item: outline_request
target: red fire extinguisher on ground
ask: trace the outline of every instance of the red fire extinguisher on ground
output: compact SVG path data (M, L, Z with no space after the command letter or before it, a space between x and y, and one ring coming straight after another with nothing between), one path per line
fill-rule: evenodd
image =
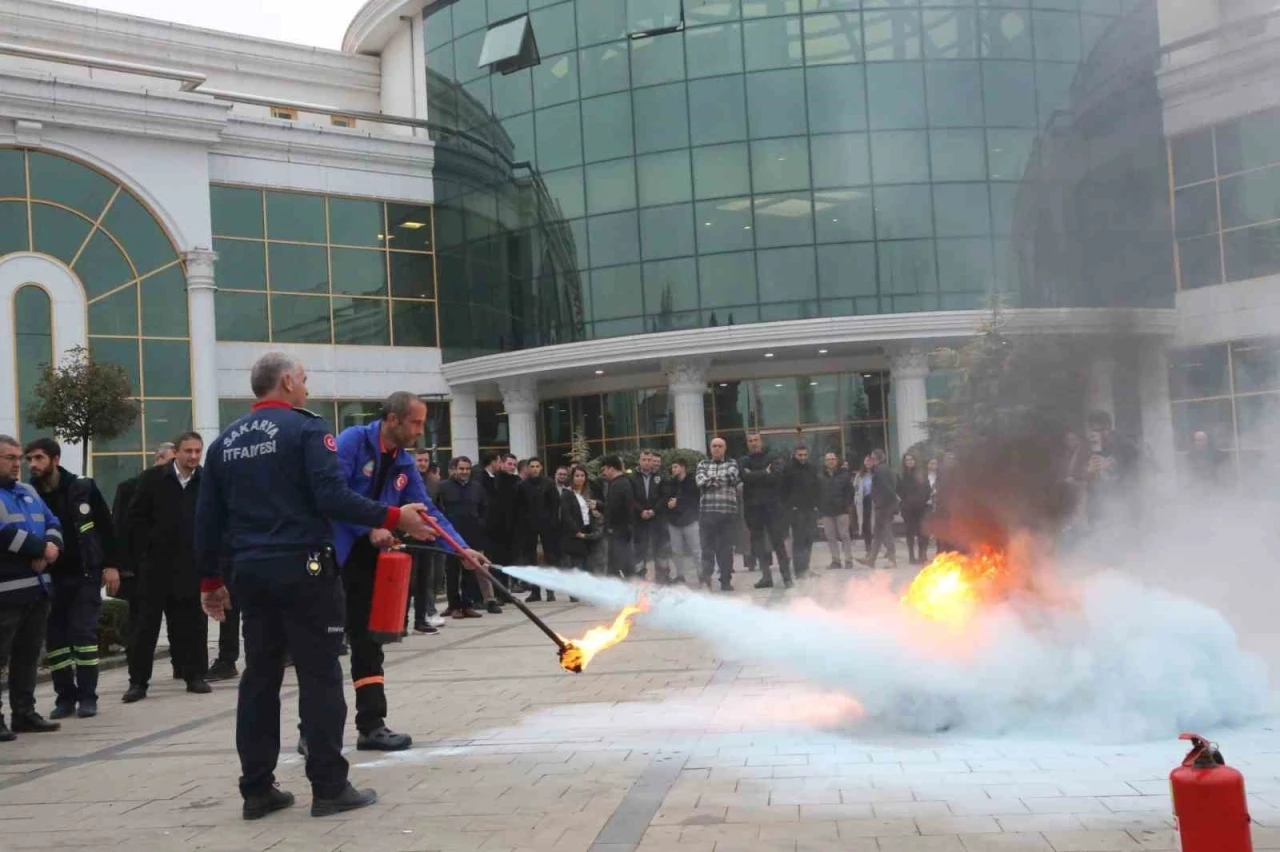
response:
M381 644L399 642L405 629L409 587L412 570L412 556L401 551L382 551L377 559L368 627L371 638Z
M1228 766L1216 745L1195 734L1183 733L1179 739L1191 741L1192 747L1180 766L1169 773L1176 828L1180 836L1183 852L1252 852L1251 827L1243 775L1235 769Z

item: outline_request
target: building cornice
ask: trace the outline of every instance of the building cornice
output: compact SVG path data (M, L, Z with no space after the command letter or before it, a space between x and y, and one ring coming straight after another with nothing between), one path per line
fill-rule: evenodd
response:
M227 122L231 104L175 91L156 91L110 86L88 79L64 78L18 70L0 71L0 114L9 119L125 135L207 144L216 142Z
M1210 125L1248 111L1264 109L1280 102L1280 95L1276 94L1276 80L1280 75L1280 38L1269 32L1232 43L1229 48L1218 49L1214 43L1203 45L1192 60L1169 65L1159 71L1157 79L1166 114L1167 130L1171 135ZM1240 109L1242 101L1250 104L1247 110Z
M373 135L360 130L285 123L264 119L255 119L232 116L219 141L210 151L215 155L277 160L300 164L384 174L388 173L430 179L434 163L434 144L426 139L409 136Z
M855 344L876 345L907 341L941 343L973 336L991 317L987 310L833 317L684 330L561 344L446 363L442 369L450 384L488 382L523 376L555 375L588 368L621 365L647 366L668 359L703 356L768 349L785 358L787 349L828 344ZM1020 309L1005 311L1006 329L1015 334L1093 335L1117 334L1171 336L1177 329L1176 310L1166 309Z
M216 85L218 75L252 76L267 80L300 81L377 96L381 85L380 63L374 58L267 39L262 39L45 0L0 0L0 31L22 44L72 52L86 52L118 59L149 62L207 74Z
M400 17L417 13L423 4L420 0L368 0L354 16L345 33L342 43L342 51L352 54L379 55L392 34L403 24Z

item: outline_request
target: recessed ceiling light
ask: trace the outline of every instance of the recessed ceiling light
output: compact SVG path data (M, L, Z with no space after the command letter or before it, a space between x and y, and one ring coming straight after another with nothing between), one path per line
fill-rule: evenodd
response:
M782 388L784 385L782 383L778 383L774 385L777 388Z
M595 370L595 375L604 375L605 371L601 370Z
M771 353L765 353L764 356L766 358L773 358L775 354Z
M398 226L400 227L413 230L425 227L425 224L421 222L411 221L405 221Z
M818 349L818 354L823 355L828 354L829 349L820 349L819 351Z
M811 381L809 386L818 386L820 382L816 381Z
M728 384L726 383L720 383L719 386L723 388L724 387L728 387Z

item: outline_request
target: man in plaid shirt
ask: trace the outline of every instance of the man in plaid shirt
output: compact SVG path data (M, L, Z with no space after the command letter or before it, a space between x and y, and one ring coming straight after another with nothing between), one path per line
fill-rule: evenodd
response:
M721 591L733 592L731 581L733 569L733 537L739 517L738 485L740 480L740 470L737 461L726 457L727 443L721 438L716 438L710 444L711 458L698 463L695 480L700 492L700 530L702 553L701 583L709 588L716 564L719 563Z

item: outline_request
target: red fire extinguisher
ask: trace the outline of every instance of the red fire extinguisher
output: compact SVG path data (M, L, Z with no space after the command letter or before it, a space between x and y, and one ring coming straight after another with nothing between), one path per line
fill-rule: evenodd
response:
M378 556L375 571L374 585L368 627L371 638L381 644L400 642L404 631L408 602L408 593L412 569L412 558L409 554L398 551L383 551Z
M1180 835L1183 852L1252 852L1251 827L1243 775L1235 769L1227 766L1218 748L1198 735L1184 732L1179 739L1191 741L1192 747L1180 766L1169 773L1176 828Z

